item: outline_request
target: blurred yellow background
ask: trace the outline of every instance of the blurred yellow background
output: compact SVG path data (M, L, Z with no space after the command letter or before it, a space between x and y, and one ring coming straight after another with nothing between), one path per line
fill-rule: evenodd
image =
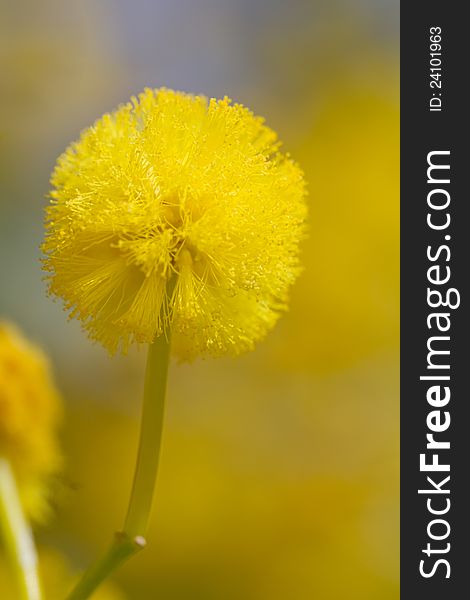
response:
M58 383L66 402L66 418L62 433L66 467L52 522L36 532L42 545L64 555L75 570L83 568L102 551L124 518L135 458L145 353L137 350L124 358L109 359L104 350L89 343L76 322L68 322L60 305L46 298L39 260L45 195L55 158L83 128L145 86L163 86L219 97L226 94L264 116L306 172L310 195L309 239L304 243L304 272L293 290L290 311L254 353L236 360L201 361L171 367L162 459L148 548L116 574L115 581L127 599L281 600L398 599L398 443L399 147L398 2L394 0L295 0L291 2L235 0L116 0L69 2L54 0L0 0L0 316L14 321L51 355Z

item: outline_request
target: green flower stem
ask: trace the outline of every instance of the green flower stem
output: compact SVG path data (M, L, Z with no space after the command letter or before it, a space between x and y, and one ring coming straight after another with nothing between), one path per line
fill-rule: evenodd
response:
M81 600L89 598L100 584L108 577L122 564L145 546L145 542L144 538L131 539L125 532L120 532L115 534L114 540L105 554L89 567L67 598L70 600Z
M161 442L170 347L170 341L163 334L149 346L146 371L139 448L133 485L124 530L116 534L114 541L105 555L90 567L69 595L67 600L86 600L98 586L103 581L118 567L133 555L144 548L146 543L145 536L147 531L158 468Z
M146 536L158 468L161 443L170 348L170 340L163 335L156 339L149 349L145 379L145 384L140 441L137 462L134 479L124 530L131 538L144 537Z
M0 457L0 537L3 541L8 558L11 563L17 583L18 597L22 600L41 600L42 596L37 567L37 557L32 533L23 513L17 490L15 479L9 462L5 459Z

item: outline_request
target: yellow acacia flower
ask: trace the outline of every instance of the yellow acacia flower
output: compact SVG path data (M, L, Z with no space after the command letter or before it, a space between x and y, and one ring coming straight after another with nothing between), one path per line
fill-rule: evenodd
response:
M51 379L48 362L42 351L26 341L12 325L0 321L0 455L8 460L14 470L25 512L34 520L42 520L47 514L49 507L48 500L50 489L49 484L60 468L61 458L56 437L56 430L61 414L61 406L58 394Z
M110 352L125 351L132 342L149 343L172 327L175 353L184 360L199 355L238 354L252 348L273 326L286 306L288 290L299 272L298 250L306 213L304 180L300 168L286 155L280 153L276 134L246 108L228 99L216 100L163 89L147 90L111 114L104 115L64 152L58 161L52 180L51 204L47 210L46 237L43 247L50 292L63 298L67 309L81 320L90 337L101 342Z

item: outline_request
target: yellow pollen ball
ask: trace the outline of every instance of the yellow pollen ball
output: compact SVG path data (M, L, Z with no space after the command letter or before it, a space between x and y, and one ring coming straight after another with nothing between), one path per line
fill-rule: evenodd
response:
M61 402L50 375L48 362L42 351L28 343L12 325L0 321L0 456L8 460L13 467L24 509L31 519L41 521L46 517L49 510L48 500L51 494L51 485L60 468L62 461L57 439L57 428L61 415Z
M182 360L201 355L237 354L251 349L274 325L287 304L288 291L299 272L299 243L303 235L306 212L304 177L298 165L280 151L276 134L246 108L228 99L218 100L163 89L147 90L110 114L105 114L59 157L52 179L51 202L47 210L44 266L48 274L50 292L62 298L71 315L80 319L91 338L99 341L111 352L126 351L131 343L150 343L171 327L174 353Z

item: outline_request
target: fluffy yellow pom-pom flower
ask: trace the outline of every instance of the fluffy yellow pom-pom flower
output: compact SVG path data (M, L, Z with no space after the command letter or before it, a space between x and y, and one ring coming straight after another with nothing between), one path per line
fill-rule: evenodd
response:
M172 327L174 351L182 360L201 355L238 354L252 348L273 326L286 306L288 289L299 273L298 246L303 233L306 212L304 179L300 168L287 156L280 152L276 134L246 108L227 99L218 100L163 89L146 91L98 121L60 156L52 178L51 204L47 210L46 237L43 247L50 292L63 298L72 316L78 317L92 338L101 342L112 353L127 349L132 342L149 343Z
M50 484L61 466L61 457L58 446L56 429L61 415L61 404L50 375L48 362L42 351L28 343L13 326L0 321L0 457L7 459L13 467L25 513L35 520L42 520L47 514L49 507Z

